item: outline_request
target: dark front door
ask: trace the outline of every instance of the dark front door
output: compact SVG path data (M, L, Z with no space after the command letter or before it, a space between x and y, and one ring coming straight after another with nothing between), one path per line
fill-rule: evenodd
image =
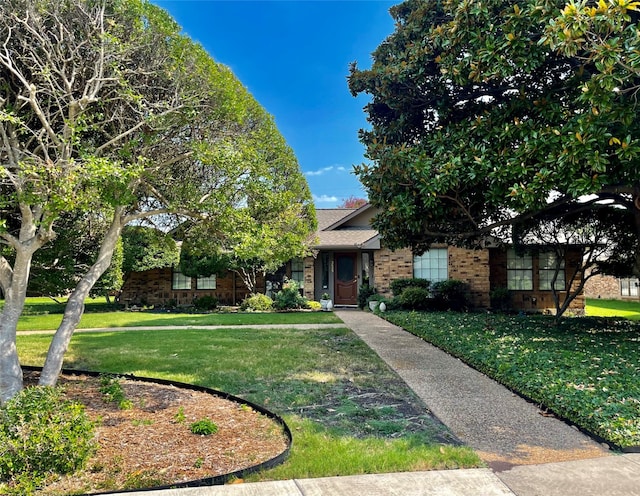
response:
M357 305L357 253L335 253L335 293L334 297L336 305Z

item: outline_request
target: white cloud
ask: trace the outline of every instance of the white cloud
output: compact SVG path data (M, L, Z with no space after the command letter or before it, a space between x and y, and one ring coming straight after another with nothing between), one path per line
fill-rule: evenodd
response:
M334 196L323 195L317 196L319 195L313 195L314 202L319 203L334 203L338 201L338 198Z
M319 176L334 169L333 165L328 167L326 167L313 171L309 171L305 172L305 175L310 176Z
M310 177L313 176L320 176L332 171L347 172L351 171L347 167L338 165L332 165L315 170L309 171L304 172L305 175Z

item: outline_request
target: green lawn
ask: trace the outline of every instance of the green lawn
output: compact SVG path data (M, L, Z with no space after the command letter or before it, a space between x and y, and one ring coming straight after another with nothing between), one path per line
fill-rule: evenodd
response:
M640 446L640 355L637 350L640 340L640 324L626 319L586 317L564 318L557 327L552 316L515 316L487 314L387 312L386 316L389 320L460 358L474 367L582 427L620 447Z
M624 317L631 320L640 320L640 302L623 301L618 300L587 299L586 306L586 314L589 316L616 317Z
M283 416L293 432L294 441L290 459L282 466L255 476L251 480L262 480L480 466L481 462L472 449L451 445L452 437L448 430L428 414L424 405L397 375L351 331L345 328L299 330L295 329L250 329L237 327L220 330L193 329L149 331L77 333L73 338L66 356L65 367L168 379L201 385L225 391L262 405ZM18 334L18 345L22 364L39 365L43 363L50 336L41 334ZM313 319L318 314L300 313L297 318Z
M103 299L90 300L86 301L86 310L82 317L78 328L103 328L126 327L165 326L196 326L221 325L225 326L246 325L277 324L303 324L336 323L342 322L331 312L249 313L228 313L218 312L205 314L185 313L168 313L113 310L113 306L107 305ZM33 330L47 330L56 329L61 321L64 308L63 304L55 302L48 298L29 298L18 324L18 331Z

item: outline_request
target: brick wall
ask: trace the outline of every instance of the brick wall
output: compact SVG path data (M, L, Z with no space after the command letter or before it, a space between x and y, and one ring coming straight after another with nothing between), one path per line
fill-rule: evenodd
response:
M133 305L164 305L170 300L175 300L178 305L191 305L194 298L209 295L216 297L221 305L232 305L239 304L250 294L246 286L238 276L231 272L216 278L216 290L196 290L196 278L192 278L191 290L172 290L172 268L165 268L141 272L133 272L128 275L123 286L119 299L122 304ZM260 277L257 283L257 290L264 293L265 279Z
M489 307L489 255L487 251L449 247L448 252L449 256L448 269L450 279L459 279L469 284L472 302L475 307ZM375 286L378 292L386 296L392 296L390 285L394 279L413 278L413 252L409 249L392 251L383 248L374 254L374 272Z
M591 277L586 281L584 290L586 297L591 298L614 299L622 299L619 280L615 276L600 275L596 275Z
M634 301L640 301L640 295L622 295L621 286L621 281L626 283L629 279L623 278L621 279L613 276L605 275L596 275L589 278L585 284L585 296L589 298L595 298ZM631 284L635 284L639 281L635 278L631 278Z
M552 291L539 291L538 273L539 265L538 256L534 254L532 258L533 276L533 290L527 291L511 291L511 303L513 308L517 310L547 312L555 312L555 304ZM489 260L491 278L490 283L490 290L507 287L507 252L503 249L490 249ZM578 250L568 252L565 264L565 280L568 282L581 254ZM570 311L580 314L584 312L585 298L582 292L571 303L569 307ZM561 303L566 296L566 292L558 292ZM579 281L575 281L572 285L574 289Z
M315 298L314 294L315 290L315 279L314 275L315 269L315 259L312 257L306 257L304 260L304 296L309 300L314 300Z
M455 279L463 281L469 285L471 301L474 307L481 308L486 308L490 306L489 296L490 288L490 278L489 255L488 250L475 250L453 247L448 247L448 254L449 258L448 267L448 275L449 279Z
M390 284L392 280L402 278L409 278L413 277L413 255L410 249L404 249L393 251L383 248L374 253L374 285L378 292L386 296L391 296Z

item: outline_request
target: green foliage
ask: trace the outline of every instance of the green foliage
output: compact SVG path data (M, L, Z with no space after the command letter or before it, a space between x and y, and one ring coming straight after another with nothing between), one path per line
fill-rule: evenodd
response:
M370 296L372 296L376 292L375 288L371 287L367 284L364 284L359 287L358 294L358 307L363 310L367 305L368 300Z
M58 222L59 232L55 239L36 252L33 259L31 277L29 281L29 290L34 293L55 297L68 294L74 289L79 279L94 262L107 227L103 214L99 213L74 211L61 216ZM121 288L123 281L122 265L123 261L123 247L119 241L114 250L110 267L100 278L92 288L91 296L106 295L117 291Z
M377 302L385 301L385 299L384 295L374 292L374 293L370 295L367 299L367 303L368 302L374 301Z
M0 135L5 136L0 176L12 178L0 184L0 221L3 251L0 259L2 292L18 298L9 300L1 320L10 336L22 306L33 253L57 236L67 244L62 249L48 254L41 267L67 263L78 271L55 285L62 294L63 285L77 288L64 324L70 332L81 316L81 303L109 265L117 239L126 224L153 225L165 233L190 219L196 238L237 254L240 260L261 260L259 270L305 252L305 242L316 226L312 197L294 154L272 119L227 67L214 61L201 45L191 41L165 11L146 0L120 0L103 3L85 0L7 0L0 3L0 29L5 57L0 58L0 78L3 96L0 100ZM143 250L125 249L123 262L129 271L167 265L173 255L157 248L165 242L160 235L139 230ZM71 245L76 231L65 224L67 217L100 224L99 235L86 245L91 254L78 260ZM19 389L19 376L2 382L0 397ZM120 276L115 272L102 279L101 294L118 284ZM53 353L45 375L53 375L64 353ZM56 350L67 349L66 332L56 340ZM3 364L17 364L17 353L2 356ZM71 33L62 44L59 33Z
M402 307L409 310L425 310L429 308L431 296L430 292L427 288L412 286L408 286L403 289L398 299Z
M184 407L180 406L178 410L178 411L174 417L175 421L178 423L184 423L186 420L186 416L184 412Z
M373 206L381 209L373 223L390 248L410 246L419 251L436 242L478 246L488 233L508 239L513 224L542 212L561 216L569 212L601 208L603 200L640 219L640 169L636 166L640 153L640 122L636 97L640 67L637 51L640 44L633 2L570 2L563 11L564 2L491 0L484 2L449 2L409 0L389 9L395 21L395 31L374 51L372 68L363 71L353 64L348 82L352 95L371 94L372 102L364 108L372 127L359 132L370 162L355 168ZM637 228L625 223L637 239L633 251L638 252Z
M494 288L490 293L490 300L491 308L495 310L504 311L512 309L511 295L510 291L505 287Z
M404 290L409 287L413 287L422 288L428 290L430 286L430 281L425 279L415 278L398 278L391 281L390 287L392 291L393 295L397 297L401 295Z
M0 481L16 483L24 493L29 493L32 488L50 474L70 474L83 467L95 449L94 426L87 416L82 405L65 401L59 389L47 387L32 387L23 390L5 404L0 410Z
M469 304L469 293L468 284L458 280L452 279L440 281L433 284L431 290L432 295L437 305L441 309L454 310L459 311L467 308Z
M240 308L244 311L256 311L260 312L269 311L273 309L273 300L266 295L258 293L259 294L253 294L246 298L241 304Z
M300 289L298 284L295 280L290 280L284 284L282 290L275 295L273 306L276 310L290 310L306 308L308 307L308 300L300 294Z
M521 316L498 314L483 314L398 312L384 314L387 319L458 357L502 383L550 409L579 426L621 447L640 446L640 386L637 380L637 371L640 364L637 348L640 332L638 324L627 320L583 317L565 319L558 324L551 316Z
M207 418L208 419L203 419L190 424L190 430L193 434L202 435L210 435L214 434L218 432L218 426L214 422Z
M194 299L193 304L196 310L201 311L210 311L216 309L218 305L218 299L215 297L210 295L206 295Z
M109 375L102 375L100 378L100 386L99 390L104 396L104 400L107 402L116 403L121 410L127 410L133 407L131 400L127 399L124 391L120 382L120 377Z
M177 264L179 259L179 249L174 239L169 235L157 229L140 226L127 226L123 231L122 237L123 241L123 259L122 268L125 273L134 272L138 272L161 268L171 267Z

